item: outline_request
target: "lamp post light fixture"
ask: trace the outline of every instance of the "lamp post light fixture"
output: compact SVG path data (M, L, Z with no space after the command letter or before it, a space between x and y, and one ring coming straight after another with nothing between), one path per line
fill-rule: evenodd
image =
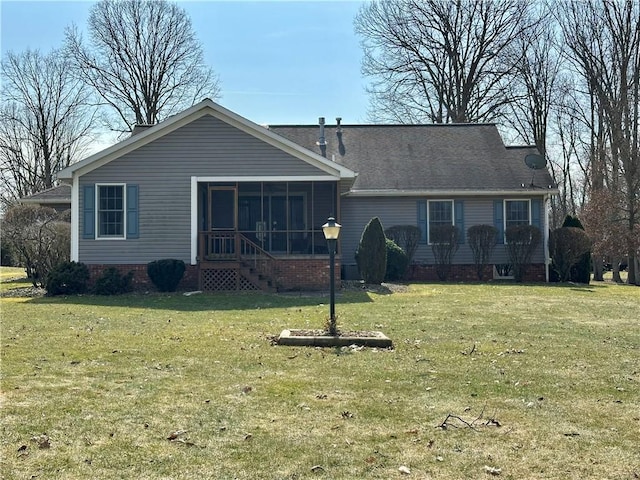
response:
M335 218L331 216L328 219L327 223L322 226L324 236L327 241L327 245L329 254L330 267L329 271L330 279L330 313L329 332L332 336L337 334L335 311L335 257L337 241L340 233L341 225L335 222Z

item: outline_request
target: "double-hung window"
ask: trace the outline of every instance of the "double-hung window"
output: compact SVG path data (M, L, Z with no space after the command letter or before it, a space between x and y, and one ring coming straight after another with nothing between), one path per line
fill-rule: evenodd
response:
M530 200L505 200L504 204L505 212L504 219L505 217L505 232L509 227L527 225L531 224L530 205Z
M86 184L81 186L81 213L82 225L81 230L83 239L139 239L139 229L138 184L133 184L103 183L104 184Z
M430 244L435 242L435 237L434 233L436 228L442 226L450 226L454 225L453 208L453 200L428 200L428 231L429 235L428 240Z
M97 185L97 233L98 238L125 238L125 185Z

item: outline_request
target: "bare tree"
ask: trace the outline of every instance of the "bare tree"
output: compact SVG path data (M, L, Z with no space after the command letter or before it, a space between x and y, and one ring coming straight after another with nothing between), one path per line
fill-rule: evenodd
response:
M547 12L543 10L535 13L535 19L528 23L532 26L527 33L514 39L510 48L512 61L514 68L510 83L511 100L508 104L508 113L507 117L509 125L517 131L520 138L530 145L535 145L541 154L547 158L547 140L551 114L559 102L558 95L560 90L562 58L559 53L555 26L548 21L552 16Z
M591 185L592 195L604 187L621 193L624 199L619 208L618 218L624 218L627 228L626 238L633 240L640 218L640 119L640 3L632 1L597 0L573 1L557 4L561 8L559 17L566 43L568 56L592 93L592 110L598 118L592 124L605 127L593 135L598 141L594 149ZM627 254L629 258L628 283L640 284L640 272L636 272L637 247L633 241L627 240Z
M75 27L67 29L67 50L75 65L76 71L85 82L93 87L103 102L111 108L114 114L107 118L107 126L113 130L124 132L131 131L135 124L155 124L168 116L192 105L206 96L214 98L219 94L218 80L211 68L204 65L202 46L195 36L190 19L185 10L165 0L102 0L92 7L88 22L89 42L85 43Z
M22 197L53 186L56 173L70 164L82 154L92 131L94 109L88 105L89 92L79 81L70 75L69 62L60 51L54 50L44 56L38 51L28 50L18 55L9 51L3 60L1 69L3 78L2 99L0 105L0 160L2 191L2 203L4 207Z
M431 122L435 123L492 121L497 118L509 98L507 91L508 78L513 72L513 59L508 56L509 46L529 30L531 23L528 13L528 2L519 0L390 0L365 3L355 19L355 31L360 36L364 54L362 70L365 75L372 77L372 116L377 120L390 120L403 123Z

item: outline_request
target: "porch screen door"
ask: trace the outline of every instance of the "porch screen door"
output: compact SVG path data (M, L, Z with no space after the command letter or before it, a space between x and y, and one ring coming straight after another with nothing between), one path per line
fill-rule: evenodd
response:
M209 187L209 220L210 230L219 230L234 231L237 229L236 200L236 191L235 187Z
M237 191L235 187L210 187L208 192L209 202L209 229L212 233L209 236L209 244L207 249L209 254L217 258L233 258L236 254L237 208Z

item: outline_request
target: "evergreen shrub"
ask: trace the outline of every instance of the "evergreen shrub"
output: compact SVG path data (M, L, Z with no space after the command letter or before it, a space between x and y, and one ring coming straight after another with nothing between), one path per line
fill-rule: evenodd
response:
M387 262L386 239L382 225L378 217L374 217L368 222L363 231L355 256L360 274L365 283L374 284L379 284L383 282L385 277Z
M392 240L387 238L386 243L386 248L387 258L385 280L388 281L392 281L401 280L404 276L409 263L409 259L405 251Z
M150 262L147 266L147 274L154 285L160 292L175 292L183 276L186 269L185 263L181 260L173 259L163 259Z
M591 279L592 261L591 248L585 252L571 268L570 278L571 282L589 284ZM573 227L578 228L584 231L584 227L578 217L574 217L570 215L567 215L562 226L563 227Z
M116 295L126 293L132 291L133 272L129 271L126 275L122 275L118 269L114 267L108 267L103 271L101 276L96 281L94 287L94 293L98 295Z
M47 294L51 296L62 295L71 295L83 293L87 291L90 274L86 264L77 262L72 261L60 263L48 273L45 284L47 290Z

